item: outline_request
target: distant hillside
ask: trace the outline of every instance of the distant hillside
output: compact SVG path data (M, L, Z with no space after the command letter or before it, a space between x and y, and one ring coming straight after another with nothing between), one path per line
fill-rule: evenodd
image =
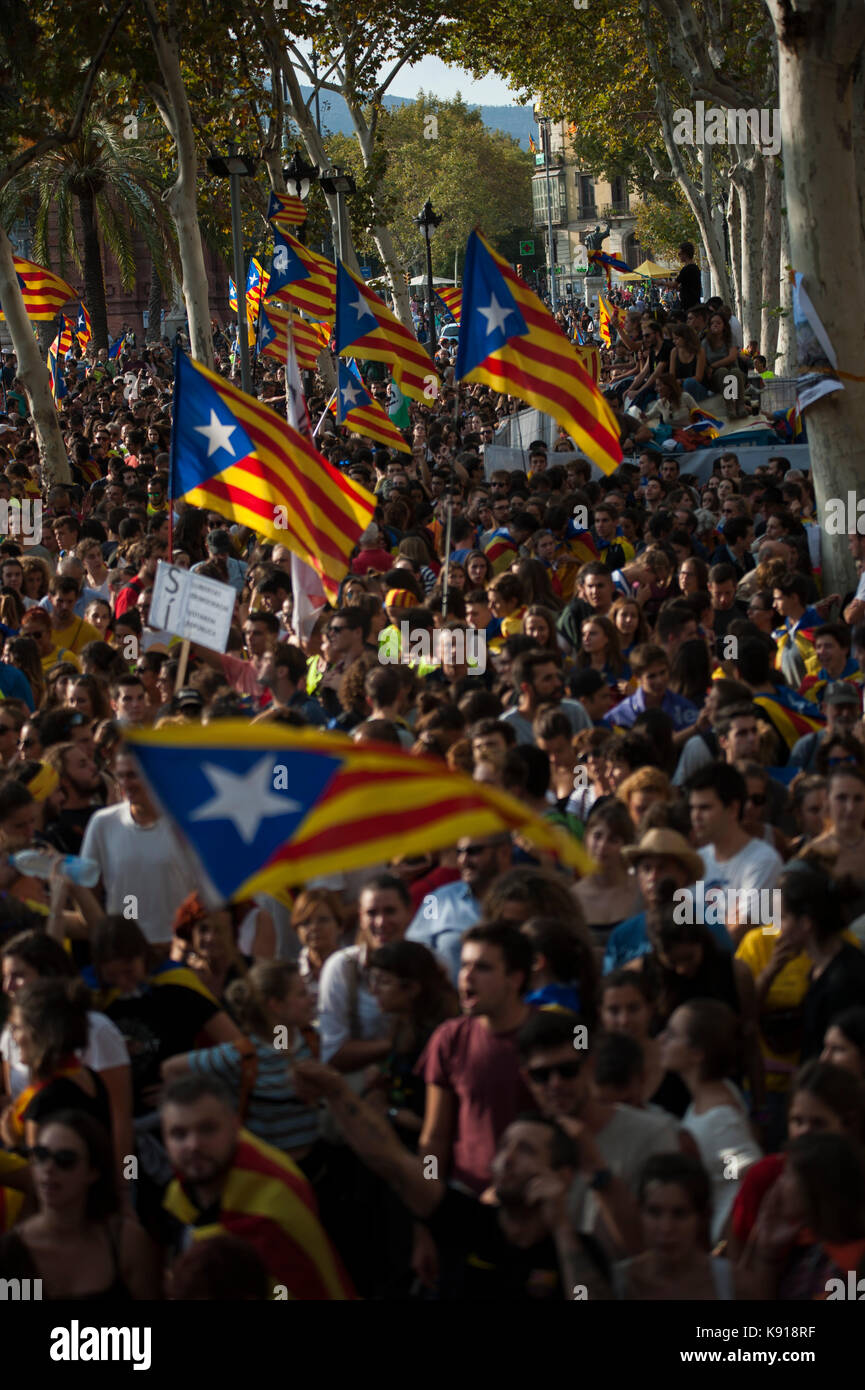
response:
M470 107L481 111L483 122L489 129L500 131L517 139L523 147L527 148L529 135L537 133L530 106L486 106L468 103ZM352 134L353 130L347 108L342 98L329 93L321 95L320 104L321 123L324 133ZM411 104L410 99L390 96L385 96L384 101L385 106L394 107ZM300 88L306 100L312 91L308 86Z

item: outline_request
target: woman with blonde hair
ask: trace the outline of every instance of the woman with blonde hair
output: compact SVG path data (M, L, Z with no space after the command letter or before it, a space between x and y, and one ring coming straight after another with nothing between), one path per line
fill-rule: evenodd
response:
M302 947L298 963L300 973L313 1000L317 998L319 978L326 960L343 945L343 927L341 899L337 893L325 888L312 888L299 893L293 907L291 924L299 939Z
M317 1109L301 1103L292 1083L292 1064L317 1055L317 1039L310 1029L314 1004L296 965L283 962L258 962L243 979L236 979L226 989L227 1004L245 1036L216 1046L171 1056L162 1062L162 1079L169 1081L190 1072L219 1078L232 1093L240 1122L254 1134L297 1161L305 1159L321 1133Z

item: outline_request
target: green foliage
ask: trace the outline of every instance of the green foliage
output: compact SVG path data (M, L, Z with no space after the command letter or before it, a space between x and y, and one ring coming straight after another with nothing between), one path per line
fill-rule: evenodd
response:
M635 204L634 209L636 222L635 235L642 248L651 248L651 258L662 263L675 264L679 244L684 240L689 240L698 246L700 242L698 226L678 185L668 183L669 196L666 200L659 197L645 196L642 202Z

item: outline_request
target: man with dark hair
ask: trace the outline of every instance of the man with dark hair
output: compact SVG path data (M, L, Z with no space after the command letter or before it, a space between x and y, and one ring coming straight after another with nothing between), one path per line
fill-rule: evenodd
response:
M101 638L101 633L82 617L76 617L75 610L81 591L81 584L71 576L54 575L49 588L52 608L50 615L53 647L56 653L63 651L77 656L88 643ZM68 659L56 655L55 660Z
M716 637L723 637L732 621L746 616L746 610L743 604L736 599L736 591L738 578L736 569L729 563L714 563L709 572L708 587L713 613L713 627Z
M460 1183L480 1196L491 1180L493 1157L502 1134L519 1113L535 1108L521 1075L515 1037L532 1010L523 1001L531 971L533 954L530 940L510 923L474 925L463 937L459 989L463 1017L443 1022L433 1033L418 1064L426 1082L426 1109L417 1151L437 1159L439 1177Z
M296 710L307 722L316 727L324 727L327 723L327 716L318 701L307 693L307 658L300 648L287 641L279 641L269 652L270 660L260 668L260 677L270 690L273 697L273 708Z
M735 515L724 522L723 533L724 544L717 548L711 556L711 562L713 566L724 564L729 565L734 569L737 580L740 580L755 567L756 561L749 547L753 539L753 523L747 515Z
M533 720L539 705L553 703L567 715L575 734L591 726L591 720L579 701L563 698L565 688L561 672L561 659L557 652L537 648L523 653L514 660L511 670L511 680L517 696L516 703L499 717L515 731L517 743L530 744L534 742Z
M775 849L765 841L751 837L741 824L747 792L745 779L736 767L726 762L711 764L698 769L688 779L687 787L693 837L702 857L706 892L713 888L736 889L741 895L734 922L728 921L728 928L736 941L743 935L746 925L761 921L752 891L772 890L777 886L784 863Z
M565 1126L574 1121L579 1124L582 1170L568 1198L575 1229L593 1234L612 1257L620 1257L641 1244L640 1218L635 1199L640 1173L645 1161L655 1153L679 1151L680 1145L678 1127L670 1115L600 1101L594 1094L592 1048L589 1029L575 1015L560 1011L539 1010L528 1021L517 1037L522 1072L540 1112Z
M681 309L686 312L699 305L702 297L702 280L700 270L694 260L694 245L689 241L683 241L677 249L681 267L675 279L663 282L666 287L677 291Z
M260 1254L268 1270L273 1297L331 1302L355 1297L338 1255L318 1219L315 1195L300 1168L284 1153L242 1128L234 1099L216 1078L191 1074L168 1083L161 1098L160 1113L165 1146L176 1174L165 1195L164 1208L176 1219L183 1233L178 1245L224 1233L239 1236Z
M138 674L130 673L118 678L111 688L110 696L113 715L120 724L139 727L151 722L152 709L149 703L145 686Z
M809 667L816 664L814 641L816 632L822 625L823 619L816 607L807 605L808 586L804 575L789 570L773 583L773 604L782 624L772 633L778 648L777 666L796 687L801 684Z
M590 617L608 614L615 595L611 574L606 565L600 561L587 561L578 572L575 596L557 619L557 631L578 651L581 645L582 624Z
M61 808L45 828L43 837L63 854L79 855L88 822L94 813L104 804L105 799L103 781L90 752L73 742L65 742L48 747L44 761L58 773L63 800Z

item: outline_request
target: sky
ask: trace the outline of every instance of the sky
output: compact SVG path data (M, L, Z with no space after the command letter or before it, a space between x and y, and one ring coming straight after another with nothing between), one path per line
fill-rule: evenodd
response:
M451 99L459 92L468 104L491 105L515 105L515 94L511 92L504 80L492 74L478 81L462 68L445 66L440 59L430 56L413 65L404 67L388 90L388 95L415 99L420 89L445 99Z

